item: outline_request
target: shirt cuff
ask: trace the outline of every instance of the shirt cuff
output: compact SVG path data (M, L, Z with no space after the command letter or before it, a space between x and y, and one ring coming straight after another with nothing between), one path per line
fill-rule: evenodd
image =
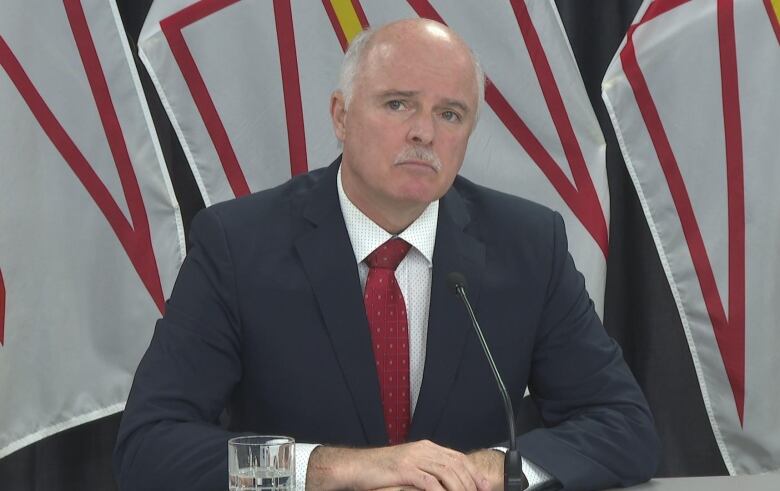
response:
M295 489L303 491L306 489L306 481L309 458L313 450L321 444L301 443L295 442Z
M528 490L531 491L553 480L553 477L543 469L525 458L521 456L522 470L528 481L529 485ZM507 447L494 447L491 449L506 453L508 449Z

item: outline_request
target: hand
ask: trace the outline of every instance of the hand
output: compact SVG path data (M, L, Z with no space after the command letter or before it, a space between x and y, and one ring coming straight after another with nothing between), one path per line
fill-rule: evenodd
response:
M483 462L477 457L471 457L425 440L396 446L371 449L350 449L330 447L317 447L310 457L307 473L307 488L320 490L343 489L416 489L426 491L491 491L491 486L484 472L478 469L474 462Z
M504 466L505 454L501 451L490 449L483 449L468 454L468 457L477 469L485 475L489 484L489 489L496 491L502 491L504 486Z

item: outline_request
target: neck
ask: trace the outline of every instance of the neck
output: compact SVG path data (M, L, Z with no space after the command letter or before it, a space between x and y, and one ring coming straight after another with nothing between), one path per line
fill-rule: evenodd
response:
M345 192L348 198L359 210L380 227L392 235L397 235L407 228L422 215L428 205L424 204L405 207L391 206L385 205L374 200L361 200L359 196L354 195L358 193L350 193L345 187Z

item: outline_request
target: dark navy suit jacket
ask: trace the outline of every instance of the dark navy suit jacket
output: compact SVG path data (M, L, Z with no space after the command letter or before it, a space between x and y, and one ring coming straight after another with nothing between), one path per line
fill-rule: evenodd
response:
M121 424L115 456L115 469L122 490L161 489L224 490L227 478L227 438L248 433L292 435L298 441L354 446L381 446L387 443L379 390L356 262L337 198L337 163L294 179L279 187L211 207L199 213L191 228L191 247L149 348L139 366ZM496 362L517 408L528 383L546 426L519 436L522 454L554 475L568 489L594 488L645 481L655 472L659 444L647 403L622 358L619 347L605 333L567 249L563 220L556 212L525 200L484 188L459 177L440 203L435 249L424 376L408 440L427 439L462 451L493 446L507 440L502 402L463 305L446 287L446 274L458 270L468 279L470 297ZM229 417L226 430L218 421L225 408Z

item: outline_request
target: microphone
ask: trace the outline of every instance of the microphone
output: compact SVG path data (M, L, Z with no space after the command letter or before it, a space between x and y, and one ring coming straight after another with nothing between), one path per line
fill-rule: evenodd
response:
M504 491L521 491L527 489L529 485L528 481L522 470L522 460L517 445L515 430L514 414L510 397L498 370L467 296L466 291L467 283L465 278L460 272L452 272L447 275L446 282L451 291L463 301L473 326L489 364L503 400L509 433L509 448L505 455L504 470Z

